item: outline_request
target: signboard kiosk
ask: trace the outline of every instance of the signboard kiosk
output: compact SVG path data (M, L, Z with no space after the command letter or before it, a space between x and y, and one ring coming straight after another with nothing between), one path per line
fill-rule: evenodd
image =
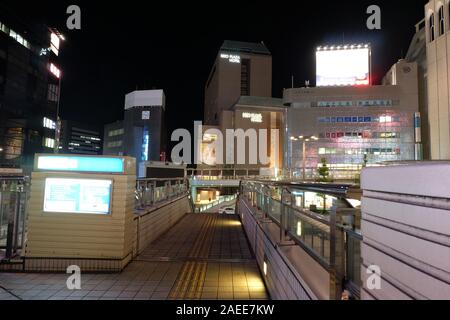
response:
M28 210L28 230L24 257L26 271L65 272L69 265L78 265L82 272L96 271L103 272L121 271L132 260L133 250L133 239L135 232L133 222L135 201L136 159L127 157L40 154L36 156L31 182L31 192Z

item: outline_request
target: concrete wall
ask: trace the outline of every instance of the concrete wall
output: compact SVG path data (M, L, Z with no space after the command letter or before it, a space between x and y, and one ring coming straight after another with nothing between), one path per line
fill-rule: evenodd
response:
M425 162L420 164L372 168L365 168L362 173L363 200L362 205L362 233L364 238L362 246L362 266L361 270L363 282L361 299L450 299L450 182L447 178L450 174L450 162ZM372 290L366 281L373 274L367 273L367 268L373 265L379 266L381 273L381 288Z
M181 220L187 213L192 212L189 202L190 201L187 196L183 196L153 209L147 213L139 215L134 218L135 238L133 244L133 255L135 256L140 253L150 244Z
M263 275L266 286L272 299L279 300L308 300L329 299L329 273L320 264L315 261L303 250L297 245L290 243L286 246L279 246L279 230L278 226L272 223L256 218L253 213L255 210L247 200L240 198L239 202L238 211L241 216L244 228L252 248L256 256L257 262ZM264 277L264 261L267 265L267 275Z

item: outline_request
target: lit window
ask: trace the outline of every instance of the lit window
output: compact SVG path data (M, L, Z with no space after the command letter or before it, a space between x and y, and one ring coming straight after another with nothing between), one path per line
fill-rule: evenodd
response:
M60 79L61 75L61 72L59 68L57 67L52 63L50 65L50 71L56 78Z
M43 120L43 127L54 130L55 128L56 130L56 125L55 121L52 120L48 118L44 117Z
M44 147L51 148L53 149L55 146L55 140L51 138L45 138L44 141Z
M8 34L8 32L7 28L4 24L0 22L0 31L4 32L4 33Z
M108 133L108 136L111 137L122 135L124 134L124 130L123 128L121 129L113 130Z
M17 34L14 30L10 29L9 36L10 34L10 37L16 40L17 38Z
M379 118L379 122L382 123L388 123L392 122L392 117L390 116L382 116Z
M53 33L51 33L51 46L50 48L53 53L54 53L57 57L59 53L60 41L60 37Z

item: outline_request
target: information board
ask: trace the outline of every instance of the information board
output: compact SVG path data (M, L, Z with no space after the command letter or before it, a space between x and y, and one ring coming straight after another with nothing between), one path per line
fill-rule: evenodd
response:
M112 180L71 179L61 178L47 178L45 181L44 212L66 213L85 214L110 214L112 186Z

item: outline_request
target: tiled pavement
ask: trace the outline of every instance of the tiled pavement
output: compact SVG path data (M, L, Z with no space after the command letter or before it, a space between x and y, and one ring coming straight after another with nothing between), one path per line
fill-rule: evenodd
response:
M188 299L268 299L267 294L256 263L253 259L240 223L236 216L209 214L190 214L168 232L152 244L120 274L82 274L82 289L75 291L68 290L66 286L67 274L0 273L0 300L11 299L42 300L143 300Z

